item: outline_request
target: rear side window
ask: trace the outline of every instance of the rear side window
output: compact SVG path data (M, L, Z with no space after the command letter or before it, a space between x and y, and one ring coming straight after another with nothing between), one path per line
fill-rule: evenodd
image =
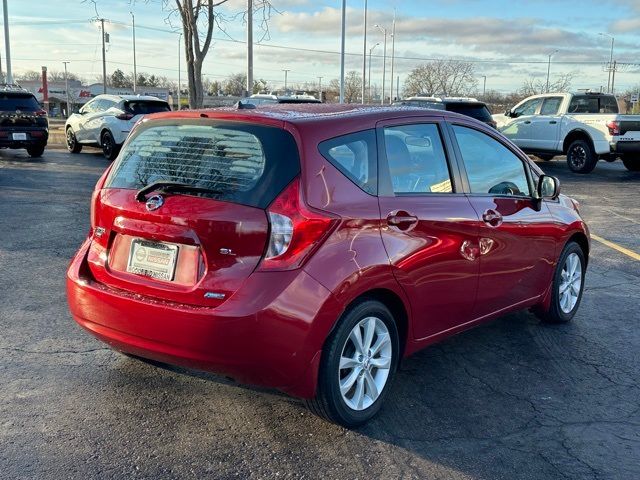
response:
M155 122L139 130L124 147L106 183L107 188L139 189L157 181L172 181L209 189L216 192L206 195L216 199L262 208L266 208L284 188L300 171L298 149L292 136L286 131L276 128L244 124L203 122L197 121L182 123Z
M479 120L484 122L492 120L491 113L485 105L481 103L460 103L450 102L452 103L447 103L446 108L447 110L459 113Z
M385 151L394 193L401 194L451 193L453 189L447 161L437 124L412 124L384 128Z
M571 101L568 111L568 113L599 113L599 100L597 97L579 96L574 96Z
M377 169L376 138L374 130L367 130L327 140L319 144L319 151L330 163L365 192L375 196L377 192Z
M617 102L615 98L611 96L603 96L600 100L600 113L618 113L619 111Z
M166 102L160 101L126 101L125 104L125 111L134 115L144 115L161 112L170 111L170 107Z
M0 93L0 110L5 111L14 111L18 110L23 111L35 111L40 110L41 107L33 95L27 93L23 94L10 93Z

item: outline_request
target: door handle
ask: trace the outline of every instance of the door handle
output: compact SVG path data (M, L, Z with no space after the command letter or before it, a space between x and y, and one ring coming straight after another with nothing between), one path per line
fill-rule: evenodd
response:
M557 121L553 120L548 123L550 124L557 124Z
M407 231L412 229L417 223L419 219L416 216L406 212L406 211L391 212L387 217L387 223L391 226L396 228L402 231Z
M503 221L503 216L498 212L492 209L488 209L483 213L482 218L485 223L493 227L497 227L501 225Z

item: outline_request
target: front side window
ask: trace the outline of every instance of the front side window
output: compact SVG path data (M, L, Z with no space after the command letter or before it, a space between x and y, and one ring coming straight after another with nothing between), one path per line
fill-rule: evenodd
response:
M452 193L453 187L447 160L441 139L438 126L434 124L413 124L384 128L384 135L385 150L394 193L401 194Z
M562 102L562 97L551 97L545 99L540 111L540 115L555 115L558 113L560 106Z
M534 115L538 107L542 101L541 97L527 101L515 109L514 113L516 117Z
M457 142L459 146L469 181L472 194L511 195L527 196L531 195L524 162L506 147L496 140L486 134L470 128L454 125L453 128Z
M377 163L375 130L367 130L330 139L319 144L319 150L322 155L345 176L367 193L374 195L377 193Z

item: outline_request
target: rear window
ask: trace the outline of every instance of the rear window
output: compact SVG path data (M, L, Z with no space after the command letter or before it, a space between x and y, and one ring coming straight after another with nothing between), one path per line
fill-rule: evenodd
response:
M300 171L299 156L295 141L289 133L277 128L235 123L215 123L195 120L191 122L172 123L168 121L157 122L141 127L124 147L106 183L106 188L140 189L157 181L173 181L216 191L205 195L216 199L265 209L284 188Z
M33 95L26 93L22 94L10 93L0 93L0 110L5 111L14 111L18 110L25 111L36 111L42 109Z
M446 104L446 109L449 111L456 112L479 120L484 122L492 120L491 114L485 104L479 103L456 103L452 102Z
M167 102L161 101L126 101L125 104L125 111L134 115L144 115L161 112L170 111L170 108Z

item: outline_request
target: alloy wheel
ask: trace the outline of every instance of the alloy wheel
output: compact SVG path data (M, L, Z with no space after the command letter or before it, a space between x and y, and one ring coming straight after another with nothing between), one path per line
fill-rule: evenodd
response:
M582 267L580 257L575 253L571 253L566 259L560 276L559 295L559 301L561 310L567 314L573 310L579 298L582 286Z
M586 163L587 159L587 152L585 148L580 145L576 145L571 151L571 155L570 160L573 166L577 169L583 168Z
M367 409L377 400L387 383L392 363L393 348L388 328L382 320L376 317L367 317L354 326L342 349L338 374L340 392L343 400L350 409L359 411Z

